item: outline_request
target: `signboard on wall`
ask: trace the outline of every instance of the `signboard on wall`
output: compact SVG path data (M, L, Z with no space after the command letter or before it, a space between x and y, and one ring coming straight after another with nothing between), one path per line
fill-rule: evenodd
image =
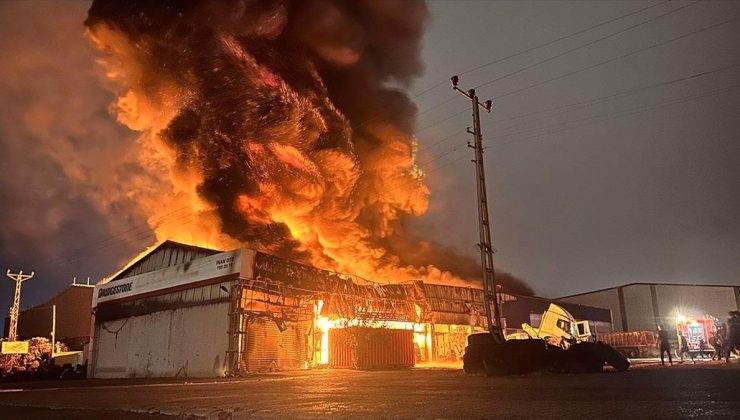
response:
M3 341L1 349L2 354L25 354L29 353L29 341Z
M241 277L251 277L254 258L254 251L246 249L239 249L233 251L225 252L205 257L162 269L102 284L96 285L93 297L93 308L100 303L120 300L211 279L235 274Z

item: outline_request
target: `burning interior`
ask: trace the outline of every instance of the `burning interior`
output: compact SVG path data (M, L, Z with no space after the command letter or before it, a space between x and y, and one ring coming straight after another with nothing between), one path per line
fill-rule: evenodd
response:
M232 351L237 353L238 371L259 371L280 368L330 367L337 368L368 368L412 366L426 363L461 362L467 335L485 325L482 308L482 291L478 289L428 284L418 281L396 284L377 284L357 277L317 269L258 252L255 257L253 279L242 279L235 287L239 303L232 322L239 329Z

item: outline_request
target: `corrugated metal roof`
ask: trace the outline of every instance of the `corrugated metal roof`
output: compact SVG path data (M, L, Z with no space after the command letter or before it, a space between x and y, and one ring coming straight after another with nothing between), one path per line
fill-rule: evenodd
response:
M104 282L114 281L141 274L154 271L222 252L223 251L211 249L165 240L154 246L150 250L130 262L118 272L107 278Z

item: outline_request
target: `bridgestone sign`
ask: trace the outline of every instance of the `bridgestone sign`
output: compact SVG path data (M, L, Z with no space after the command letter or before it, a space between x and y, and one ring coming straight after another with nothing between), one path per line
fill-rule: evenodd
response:
M230 275L236 275L246 278L252 278L254 257L255 251L247 249L237 249L237 250L216 254L154 271L101 284L95 286L93 308L101 303L133 298L144 295L161 294L174 289L201 282Z
M128 283L110 286L109 287L99 288L97 296L99 300L102 297L114 296L123 293L132 291L132 282L128 282Z

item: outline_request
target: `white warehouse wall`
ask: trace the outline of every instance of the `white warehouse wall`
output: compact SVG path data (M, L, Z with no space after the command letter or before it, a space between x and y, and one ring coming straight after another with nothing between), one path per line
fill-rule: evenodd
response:
M624 297L624 306L627 322L627 327L623 326L625 330L634 331L638 331L643 330L652 331L657 328L653 309L650 285L644 284L636 284L634 285L626 286L622 288Z
M210 377L223 376L227 363L225 359L228 346L228 315L229 303L218 303L156 312L149 314L99 323L95 328L95 352L93 374L95 378L146 377Z

